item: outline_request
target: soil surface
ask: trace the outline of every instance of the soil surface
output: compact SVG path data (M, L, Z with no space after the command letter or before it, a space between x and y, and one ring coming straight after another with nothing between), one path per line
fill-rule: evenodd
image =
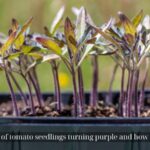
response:
M21 116L38 116L49 117L47 116L54 117L69 117L73 116L72 113L73 108L72 108L71 104L70 106L65 106L61 107L63 108L61 112L56 111L56 103L50 99L49 99L45 102L45 106L43 108L39 107L39 106L36 101L34 102L35 106L35 114L31 113L31 111L30 107L23 105L25 104L21 101L18 101L17 105L19 109L20 115ZM90 106L86 105L84 109L85 111L83 112L85 112L83 117L119 117L118 114L118 110L117 106L114 105L106 106L103 101L99 101L97 106L98 107L94 108ZM0 117L10 117L15 116L13 112L12 105L11 101L3 103L0 106ZM141 111L141 117L150 117L150 109L146 108L145 109Z

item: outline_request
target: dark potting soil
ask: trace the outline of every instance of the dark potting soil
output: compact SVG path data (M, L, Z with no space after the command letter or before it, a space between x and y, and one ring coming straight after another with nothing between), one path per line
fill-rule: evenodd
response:
M61 112L56 111L56 103L49 99L45 102L45 106L43 108L39 107L36 101L34 102L35 106L35 112L37 113L33 114L32 115L31 110L29 107L25 106L23 102L22 101L18 101L17 105L19 109L20 115L21 116L32 116L55 117L71 117L72 115L73 106L69 105L63 106ZM97 106L98 107L94 108L90 106L86 105L84 109L85 111L83 112L85 112L83 117L119 117L118 114L118 109L116 105L105 105L103 101L99 101ZM13 113L12 105L11 101L7 101L9 102L3 102L0 106L0 117L10 117L14 116ZM141 111L141 117L150 117L150 109L146 108L145 109Z
M35 106L35 110L36 114L32 114L30 108L24 105L25 104L21 101L18 101L17 105L19 109L21 117L22 116L43 116L48 117L46 116L57 117L61 117L63 116L68 117L70 116L71 118L72 114L73 106L69 105L66 105L62 107L62 111L60 112L56 111L56 103L50 99L45 102L45 106L43 108L39 107L36 101L34 102ZM84 116L87 117L117 117L117 107L112 105L113 106L105 106L103 102L104 101L99 101L98 106L95 108L90 107L92 106L85 106L85 112ZM3 102L0 106L0 116L3 117L8 117L13 116L13 112L12 105L11 101L7 102Z

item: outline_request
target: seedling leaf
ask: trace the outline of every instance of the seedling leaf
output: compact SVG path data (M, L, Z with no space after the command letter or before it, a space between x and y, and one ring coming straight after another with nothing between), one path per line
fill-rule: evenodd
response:
M144 18L143 22L143 26L148 30L150 30L150 16L148 15L147 14Z
M85 49L85 51L77 66L80 66L83 61L85 58L87 56L94 46L94 44L88 44Z
M60 25L63 18L63 14L64 14L65 7L64 6L62 7L61 8L58 12L52 23L51 27L51 31L50 29L52 36L56 31L57 29Z
M118 15L121 23L125 31L125 34L130 34L134 37L136 33L136 29L132 22L129 20L127 16L126 16L121 12L119 12Z
M44 47L52 51L56 54L60 56L62 55L62 50L57 43L53 40L49 38L37 37L36 39L38 43L39 43Z
M52 37L52 35L49 30L48 27L45 26L44 29L45 35L49 37Z
M17 58L21 55L19 54L22 54L22 52L16 52L18 53L14 53L10 55L5 57L5 59L12 60Z
M25 54L37 52L44 52L42 53L47 52L47 49L45 49L38 47L31 46L23 45L22 50L23 53Z
M3 46L1 47L0 52L3 56L6 50L7 51L13 43L16 36L16 32L12 32Z
M48 54L50 55L43 56L43 57L38 59L35 61L27 68L26 73L29 71L31 71L29 70L33 68L37 65L45 62L51 62L49 61L54 60L60 58L58 55L54 54Z
M141 23L143 16L143 10L141 10L132 20L133 25L136 27L139 27L137 26Z
M83 37L86 27L86 10L82 7L80 10L80 12L77 18L76 25L76 39L79 40Z
M14 32L18 30L19 25L16 19L13 18L12 21L12 31L14 31Z
M66 18L65 25L65 34L67 45L69 50L71 50L72 54L75 55L77 51L77 43L75 37L74 29L72 24L69 18Z
M21 50L20 49L24 42L25 37L24 33L28 28L30 26L33 19L34 18L30 18L23 26L20 30L14 42L14 44L17 50Z

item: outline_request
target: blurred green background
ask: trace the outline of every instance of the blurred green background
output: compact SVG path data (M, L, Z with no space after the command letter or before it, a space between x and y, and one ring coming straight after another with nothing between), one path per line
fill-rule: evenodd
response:
M62 5L66 6L65 16L69 16L70 18L75 19L75 17L70 9L74 6L78 8L83 6L88 10L96 24L99 25L108 20L111 16L116 17L118 11L122 11L128 15L129 17L133 17L139 10L143 9L145 14L150 13L150 6L149 8L150 1L148 0L91 0L0 0L0 31L7 34L12 18L16 18L21 24L33 15L34 19L31 30L34 32L38 32L43 33L43 26L50 26L52 20L59 9ZM112 73L112 71L114 64L110 58L105 56L106 57L99 57L99 90L108 90L108 87ZM53 79L51 73L51 69L49 64L43 64L38 67L38 74L41 85L42 91L48 92L53 90ZM60 79L62 91L70 91L72 87L71 80L67 70L62 64L59 71L60 75ZM90 90L92 81L91 78L91 64L90 58L84 62L82 66L83 70L84 82L86 90ZM7 92L8 88L6 83L4 74L0 72L0 92ZM118 70L113 87L116 90L120 88L120 70ZM17 76L17 80L20 82L23 89L26 90L26 86L19 76Z

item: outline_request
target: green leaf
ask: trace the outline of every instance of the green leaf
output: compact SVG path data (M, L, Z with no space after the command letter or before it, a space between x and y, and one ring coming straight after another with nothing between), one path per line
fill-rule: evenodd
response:
M113 50L115 49L108 48L107 46L98 45L94 45L94 49L96 49L96 53L99 55L111 55L115 53L116 53L117 49Z
M123 27L125 31L125 34L131 34L134 38L136 33L136 28L133 24L128 18L129 17L125 16L122 12L119 12L118 14L121 24Z
M12 32L5 43L3 43L5 44L1 47L0 52L3 56L6 50L7 51L13 43L15 39L16 35L16 32Z
M22 52L18 52L16 53L10 54L10 55L5 57L5 59L12 60L17 58L21 55L19 54L22 54Z
M24 35L20 35L15 41L14 44L16 49L19 50L20 50L20 49L23 44L25 39Z
M56 54L60 56L62 55L62 50L57 43L53 40L49 38L48 40L48 38L38 37L36 39L38 43L39 43L44 47L52 51Z
M90 52L94 46L94 44L88 44L85 49L84 53L79 62L77 66L80 66L83 61Z
M31 46L23 45L21 51L25 54L29 53L33 48L33 46Z
M12 21L12 31L14 31L14 32L18 30L19 26L19 25L16 19L13 18Z
M52 35L49 30L48 27L45 26L44 29L45 35L49 37L52 37Z
M31 24L33 20L33 17L32 17L28 20L27 21L23 26L21 30L17 36L17 37L24 33L28 28Z
M5 57L5 59L7 59L12 60L17 58L22 54L30 56L32 56L37 59L38 58L44 57L38 52L46 52L47 50L46 49L42 49L38 47L26 46L25 45L22 47L22 51L20 52L13 53Z
M43 53L47 52L47 49L45 49L38 47L31 46L23 45L22 50L23 53L25 54L37 52L42 52Z
M76 38L77 40L81 40L82 36L83 37L86 27L86 10L82 7L80 10L80 11L77 17L76 26Z
M35 61L30 65L29 66L26 71L26 73L29 71L31 71L29 70L40 64L46 62L51 62L49 61L54 60L60 58L58 55L52 54L48 54L50 55L46 55L41 58L40 58Z
M74 55L76 55L77 51L77 43L75 38L75 34L73 26L69 18L67 17L65 21L65 26L64 31L65 29L64 33L65 31L65 36L68 48L68 50L71 50L71 53Z
M63 18L65 7L64 6L62 7L61 8L58 12L52 23L51 27L51 31L50 29L52 35L54 35L54 34L60 25Z
M141 10L132 20L133 25L136 27L139 27L137 26L141 23L143 16L143 10Z
M24 42L25 38L24 32L26 31L31 24L31 23L33 19L34 18L30 18L23 26L19 32L18 33L14 42L14 44L17 50L21 50L20 49Z
M57 37L54 37L49 31L47 27L46 26L44 27L45 35L51 38L53 38L54 41L61 47L63 47L65 43L63 43L65 42Z
M95 30L97 33L101 34L104 38L110 42L118 48L121 49L120 45L109 35L100 29L96 28L97 27L92 26Z
M111 19L107 24L103 29L103 30L97 28L91 24L89 24L89 28L90 27L95 29L97 33L95 33L91 39L86 41L87 45L86 45L84 53L81 58L78 64L79 67L83 61L88 54L90 54L90 53L93 49L95 45L95 43L100 37L100 35L101 35L109 41L111 42L115 42L115 45L119 48L120 48L118 44L113 40L114 39L105 33L105 32L110 25L111 21ZM99 34L97 34L98 32Z
M29 53L26 55L31 56L36 59L39 59L43 57L43 55L39 53Z

